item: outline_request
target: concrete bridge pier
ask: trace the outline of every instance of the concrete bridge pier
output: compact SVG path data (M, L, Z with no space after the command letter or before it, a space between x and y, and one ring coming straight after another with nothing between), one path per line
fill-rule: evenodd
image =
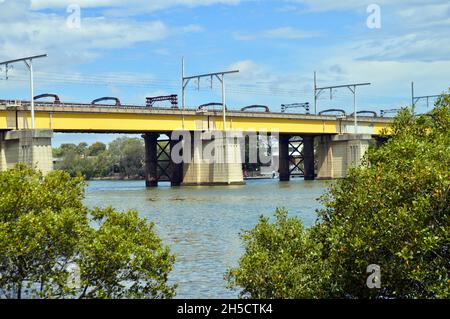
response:
M205 132L197 131L192 133L190 147L191 158L189 162L183 164L183 178L182 185L239 185L244 184L242 167L241 148L240 141L236 138L225 137L220 134L214 135L214 131L207 131Z
M318 170L317 179L330 179L345 178L350 167L359 166L364 155L373 141L371 135L359 134L343 134L341 135L323 135L318 137L319 140L317 153L318 155Z
M53 136L53 130L33 129L25 129L23 130L16 130L0 132L0 170L4 171L19 163L30 164L34 166L45 174L53 170L53 160L51 143L51 139Z

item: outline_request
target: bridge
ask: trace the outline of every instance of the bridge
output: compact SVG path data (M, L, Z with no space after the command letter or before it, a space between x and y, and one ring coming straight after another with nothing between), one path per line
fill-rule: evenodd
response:
M18 162L35 163L45 172L52 169L51 140L53 132L104 133L139 133L143 135L146 147L146 186L156 186L164 175L173 185L208 184L234 184L243 182L242 162L213 164L205 162L194 148L190 163L174 163L169 159L163 168L161 155L170 153L179 140L168 140L168 149L161 149L157 139L162 135L181 130L200 135L213 131L239 132L260 134L267 133L277 136L279 147L278 169L280 180L289 180L293 167L298 169L300 162L305 179L326 179L344 177L350 165L357 165L371 142L379 136L382 130L388 128L392 119L372 116L358 116L357 132L354 123L354 117L343 115L325 115L227 110L225 121L222 112L218 110L196 109L158 108L134 105L122 105L118 101L116 105L71 103L61 103L58 98L53 102L34 102L35 122L32 130L30 109L31 105L29 101L14 101L0 100L0 169L6 169ZM228 158L243 158L236 141L223 138L223 155ZM203 136L200 153L212 140Z

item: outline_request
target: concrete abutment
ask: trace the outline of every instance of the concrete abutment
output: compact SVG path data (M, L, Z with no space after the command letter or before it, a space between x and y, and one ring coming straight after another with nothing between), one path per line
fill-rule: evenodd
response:
M317 163L317 179L323 179L321 180L343 178L347 175L349 168L359 166L363 157L373 140L371 135L359 134L343 134L341 135L326 135L318 136Z
M34 166L45 174L53 170L53 159L51 141L54 133L50 130L31 129L27 130L16 130L0 132L0 170L4 171L8 169L13 168L16 164L21 163Z

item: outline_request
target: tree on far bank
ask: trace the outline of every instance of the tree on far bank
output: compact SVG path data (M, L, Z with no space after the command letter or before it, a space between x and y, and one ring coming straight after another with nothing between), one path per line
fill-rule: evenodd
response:
M114 165L118 172L124 177L129 177L143 176L144 172L144 143L142 139L138 138L120 137L109 144L108 152L111 164Z
M97 156L101 153L105 151L106 151L106 144L105 144L101 142L96 142L94 143L88 147L88 153L87 151L88 156Z
M107 148L105 144L101 142L97 142L89 146L87 143L82 142L78 144L62 144L60 147L53 150L53 154L56 160L55 169L66 171L74 178L78 173L82 175L87 179L108 177L121 178L141 178L144 174L144 145L142 139L126 137L120 137L111 142Z

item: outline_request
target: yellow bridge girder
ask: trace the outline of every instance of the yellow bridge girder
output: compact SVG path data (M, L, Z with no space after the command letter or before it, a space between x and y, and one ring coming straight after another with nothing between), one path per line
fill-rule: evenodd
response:
M35 129L50 129L56 132L89 132L122 133L165 132L177 130L190 130L188 131L215 129L222 130L224 126L221 111L200 112L192 109L183 111L176 109L154 109L134 107L117 107L97 106L93 107L85 104L66 104L38 103L35 108ZM229 110L226 117L226 129L247 132L274 132L296 134L329 134L354 133L353 118L349 117L323 116L281 113L243 112ZM10 106L0 104L0 130L7 130L31 128L31 116L28 105ZM363 134L379 135L382 129L389 127L391 119L371 117L358 117L358 133Z

